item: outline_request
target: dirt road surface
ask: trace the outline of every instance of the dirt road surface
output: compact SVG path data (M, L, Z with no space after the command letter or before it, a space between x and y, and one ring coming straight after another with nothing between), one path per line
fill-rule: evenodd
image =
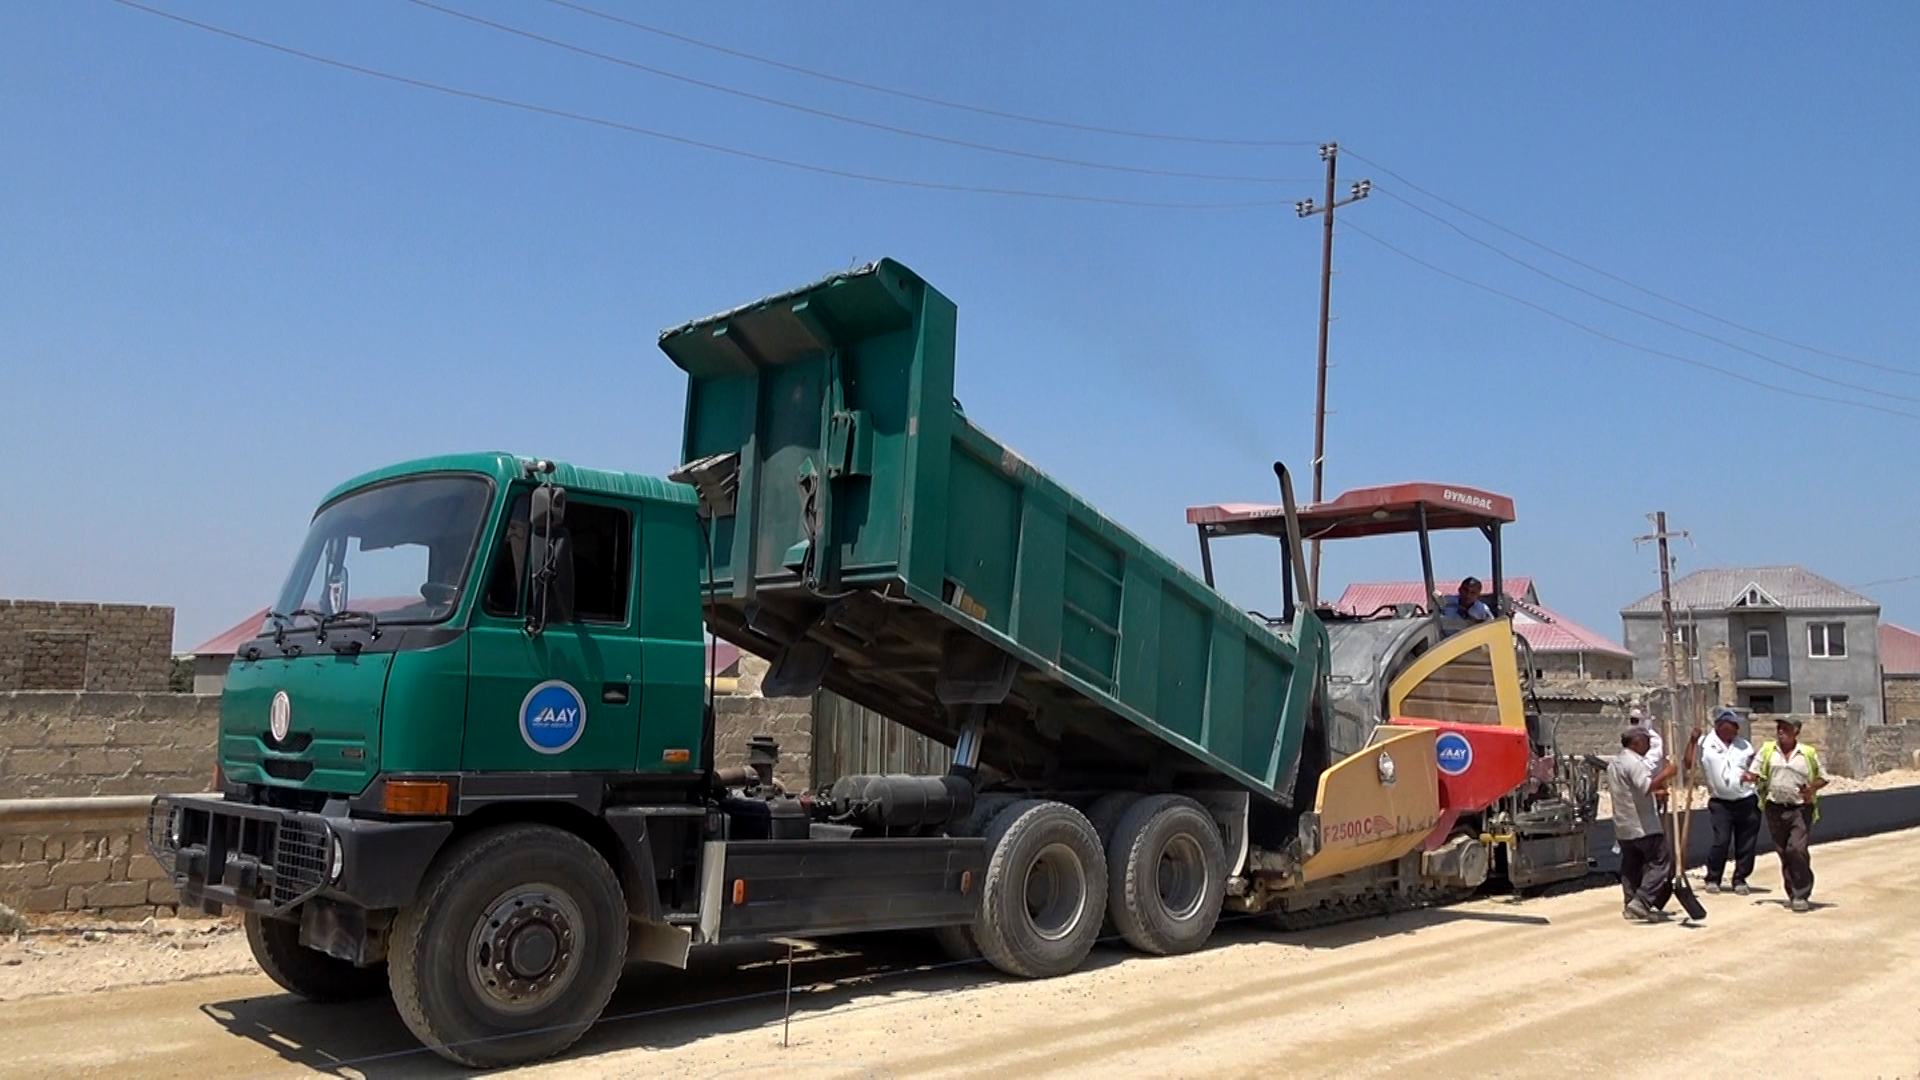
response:
M795 1077L1163 1076L1367 1076L1409 1067L1426 1076L1737 1076L1765 1072L1815 1077L1920 1077L1920 829L1816 847L1817 910L1797 917L1783 909L1774 860L1764 859L1754 897L1710 896L1705 926L1626 924L1613 887L1525 901L1498 899L1299 934L1270 933L1247 923L1223 928L1215 946L1196 956L1151 960L1104 947L1080 973L1038 984L1008 981L971 967L947 967L918 939L876 939L800 954L790 1048L781 1049L782 954L763 950L716 955L688 974L633 968L607 1014L566 1059L508 1074L533 1077L746 1077L776 1071ZM0 1074L11 1076L257 1077L322 1073L356 1078L455 1075L415 1045L387 1002L319 1008L281 994L259 974L219 974L169 983L0 1001Z

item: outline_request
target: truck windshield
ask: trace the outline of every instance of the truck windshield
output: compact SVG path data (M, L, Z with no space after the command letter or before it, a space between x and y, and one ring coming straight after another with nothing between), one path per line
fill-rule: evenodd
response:
M348 624L368 616L382 624L436 623L449 618L458 606L491 495L490 484L477 476L435 476L389 483L350 494L324 507L316 516L290 574L260 632L338 622Z

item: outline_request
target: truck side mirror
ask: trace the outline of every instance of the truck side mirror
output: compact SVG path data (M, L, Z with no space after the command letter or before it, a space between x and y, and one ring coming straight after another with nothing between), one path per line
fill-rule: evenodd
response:
M565 488L543 483L532 492L529 510L531 584L526 629L529 634L538 635L552 622L566 623L573 620L575 589L574 569L569 535L564 527L566 500Z

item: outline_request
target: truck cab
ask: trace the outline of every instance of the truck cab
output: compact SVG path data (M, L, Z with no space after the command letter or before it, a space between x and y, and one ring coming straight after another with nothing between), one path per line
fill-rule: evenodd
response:
M703 719L703 634L698 587L700 536L690 489L656 478L582 469L494 453L407 462L348 481L325 498L258 636L238 650L221 705L220 755L226 783L274 804L318 811L328 800L359 797L372 810L389 782L446 784L449 798L549 772L607 775L683 787L696 777ZM532 521L535 497L562 490L563 511Z

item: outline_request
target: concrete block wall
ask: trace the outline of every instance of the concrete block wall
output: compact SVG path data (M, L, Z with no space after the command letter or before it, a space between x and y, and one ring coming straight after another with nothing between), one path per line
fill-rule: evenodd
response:
M117 919L140 919L152 915L175 915L178 897L158 863L145 853L146 815L144 810L110 815L86 814L69 821L20 820L0 814L0 901L26 913L89 912Z
M755 735L771 735L779 745L780 758L774 774L776 779L790 794L808 790L812 785L813 715L811 698L786 699L730 695L716 698L715 757L717 767L725 768L745 765L748 741Z
M219 697L163 693L88 693L20 691L0 693L0 799L146 794L206 790L210 785L215 759Z
M170 670L174 612L171 607L20 600L0 600L0 691L37 690L79 690L141 692L166 692Z
M1889 726L1876 724L1841 712L1831 716L1800 716L1802 741L1818 749L1824 768L1830 775L1857 778L1893 769L1914 767L1914 755L1920 752L1920 724ZM1601 714L1545 713L1549 731L1557 717L1559 744L1564 753L1610 755L1619 750L1619 733L1625 725L1625 709L1610 709ZM1756 746L1774 738L1775 730L1770 715L1755 718L1742 733Z
M1920 723L1920 676L1900 676L1890 675L1883 678L1883 693L1885 718L1886 724Z

